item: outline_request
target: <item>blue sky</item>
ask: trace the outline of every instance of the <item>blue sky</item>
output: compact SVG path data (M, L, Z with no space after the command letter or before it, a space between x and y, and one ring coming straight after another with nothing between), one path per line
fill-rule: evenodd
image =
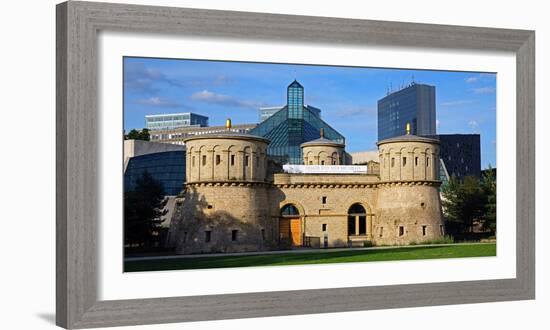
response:
M305 103L320 108L322 118L346 137L346 149L350 152L376 149L377 129L376 105L378 100L386 95L388 88L396 90L412 81L436 86L436 101L437 133L442 134L465 133L479 133L481 137L481 153L482 169L490 164L496 168L496 75L487 73L346 67L233 62L143 58L126 58L124 60L124 130L144 128L145 122L144 115L151 114L193 112L209 116L210 126L223 125L229 116L234 124L258 122L258 107L284 105L286 101L286 88L295 78L304 86Z

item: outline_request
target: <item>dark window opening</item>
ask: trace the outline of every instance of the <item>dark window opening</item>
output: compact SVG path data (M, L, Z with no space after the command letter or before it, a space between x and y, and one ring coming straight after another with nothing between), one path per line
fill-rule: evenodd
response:
M234 166L235 162L235 155L231 155L231 162L230 160L231 166Z
M247 156L249 155L245 156L245 162L244 166L246 167L249 166L249 156Z
M424 225L422 227L422 235L425 236L426 236L427 232L427 227L428 226Z
M418 157L415 157L415 166L418 166Z
M322 231L325 232L327 231L327 224L322 224Z
M366 211L364 207L358 203L354 203L348 210L348 236L357 235L367 235L366 228Z
M404 228L403 226L399 226L399 236L404 236Z
M232 241L237 241L238 235L238 230L232 230Z
M359 235L365 235L367 234L366 223L366 217L364 216L360 216L359 219Z
M208 206L207 204L207 209L212 209L213 207L213 206L209 204Z
M328 197L324 196L322 198L322 204L326 204L327 200L327 198Z
M216 159L215 161L216 165L219 165L221 163L221 159L220 155L216 155Z
M291 204L286 204L281 210L281 215L284 216L297 216L299 215L299 211L298 210L295 206Z
M402 160L402 166L406 166L406 159L407 161L406 157L403 157Z
M212 231L208 230L206 231L205 232L205 242L207 243L211 241L211 232Z
M207 160L206 155L203 155L202 158L202 165L205 166L206 164L206 158Z
M265 229L261 229L261 234L262 240L265 240Z
M395 159L393 158L391 158L391 167L394 167L395 163Z

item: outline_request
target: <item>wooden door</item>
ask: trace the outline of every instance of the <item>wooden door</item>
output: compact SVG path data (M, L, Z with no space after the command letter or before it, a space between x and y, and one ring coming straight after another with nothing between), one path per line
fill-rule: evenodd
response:
M299 218L295 218L297 219L290 219L290 229L292 246L300 246L302 245L301 232L301 222Z
M301 223L300 218L279 218L279 237L282 241L287 239L290 240L291 246L302 246Z
M279 221L279 238L284 240L285 239L289 239L290 237L290 219L286 218L280 218Z

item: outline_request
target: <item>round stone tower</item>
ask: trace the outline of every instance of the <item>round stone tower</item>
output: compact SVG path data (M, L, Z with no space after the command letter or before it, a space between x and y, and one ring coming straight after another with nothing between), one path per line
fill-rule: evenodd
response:
M345 157L344 152L345 145L325 138L324 135L324 131L321 127L320 134L320 138L315 140L309 141L301 144L304 165L343 165Z
M230 132L230 121L228 119L228 133L197 135L186 139L186 184L182 195L178 202L176 213L172 221L169 239L179 253L258 251L268 247L273 239L273 232L269 222L266 174L267 164L267 147L269 140L256 136Z
M373 229L374 239L377 244L408 244L441 238L444 234L439 188L439 140L407 134L403 136L383 140L378 142L380 165L380 182L378 186L377 220Z

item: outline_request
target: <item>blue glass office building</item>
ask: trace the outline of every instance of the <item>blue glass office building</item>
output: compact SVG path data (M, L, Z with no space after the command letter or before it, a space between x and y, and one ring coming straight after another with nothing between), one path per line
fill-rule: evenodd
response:
M319 117L320 109L304 105L304 88L300 83L295 80L287 87L287 104L282 108L259 124L258 126L250 131L250 134L265 137L271 141L268 147L268 154L270 158L282 164L302 164L302 158L300 145L305 142L311 141L319 138L320 130L323 127L325 138L341 143L345 144L345 137L338 132Z
M124 174L124 190L129 191L133 190L135 186L136 180L140 178L145 171L149 172L153 178L162 183L166 196L176 196L181 192L185 179L185 170L186 162L185 151L170 151L166 152L160 152L142 155L130 158Z
M440 140L440 158L442 163L440 177L444 183L453 176L459 180L463 180L465 176L471 176L480 177L481 171L480 134L440 134L431 136L430 137Z
M407 87L392 93L383 98L378 101L378 141L406 134L406 124L411 123L411 134L418 135L436 135L435 87L429 85L413 83Z

